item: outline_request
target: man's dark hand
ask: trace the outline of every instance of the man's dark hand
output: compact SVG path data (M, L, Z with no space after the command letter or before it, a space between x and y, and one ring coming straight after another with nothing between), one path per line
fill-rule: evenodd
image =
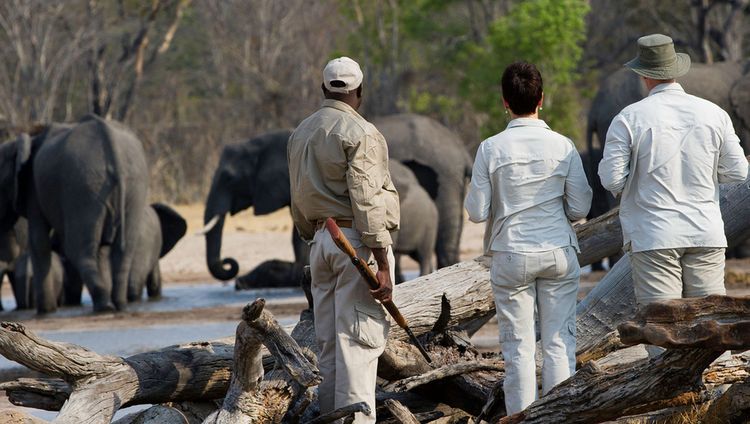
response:
M382 303L390 301L392 298L392 293L393 287L392 282L390 277L390 273L388 269L384 270L379 270L376 272L376 276L379 283L379 288L375 290L370 290L371 295Z

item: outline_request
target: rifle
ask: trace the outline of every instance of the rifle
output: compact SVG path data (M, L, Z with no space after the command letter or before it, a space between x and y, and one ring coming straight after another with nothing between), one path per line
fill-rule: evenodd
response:
M327 229L335 244L346 254L351 258L352 262L368 284L372 290L376 290L380 285L375 274L365 261L358 257L355 250L332 218L327 218L325 224ZM395 304L391 301L381 303L400 327L405 331L412 342L418 349L428 363L433 363L424 347L419 341L409 327L407 322Z

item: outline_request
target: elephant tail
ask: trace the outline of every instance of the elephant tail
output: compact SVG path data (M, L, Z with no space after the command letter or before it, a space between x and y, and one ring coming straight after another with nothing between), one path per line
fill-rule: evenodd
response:
M112 197L113 201L111 213L113 221L111 238L115 238L118 233L120 236L120 248L124 250L126 246L126 230L125 225L126 221L127 191L125 184L123 171L127 169L123 163L122 155L116 145L116 141L117 135L109 123L100 117L93 115L88 115L81 121L95 120L101 132L104 145L111 160L111 168L107 167L112 183Z

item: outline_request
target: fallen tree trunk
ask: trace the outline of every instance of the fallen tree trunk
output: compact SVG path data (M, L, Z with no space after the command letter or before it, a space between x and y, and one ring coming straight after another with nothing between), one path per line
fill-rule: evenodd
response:
M607 368L601 368L594 362L587 363L570 378L553 389L547 395L535 402L522 412L499 420L500 424L521 423L545 423L554 422L577 423L593 423L605 421L646 411L635 407L666 399L672 399L688 392L701 392L700 378L704 369L721 354L721 352L701 349L686 349L684 350L669 350L656 358L633 364L622 364Z
M713 295L707 297L653 302L641 308L634 320L623 323L618 326L621 341L627 345L648 344L669 348L701 348L714 350L747 349L750 345L750 298L741 298Z
M230 376L232 346L225 343L194 343L166 348L162 350L135 355L125 359L111 356L100 355L87 349L72 344L51 342L40 338L18 323L1 323L0 328L0 352L6 357L39 372L64 379L74 389L60 411L58 422L95 423L108 422L116 410L129 405L187 400L221 398L226 391Z
M545 396L520 413L500 420L501 423L527 423L558 422L579 423L598 422L625 416L704 400L702 377L706 368L725 351L730 348L745 349L750 348L750 334L746 331L750 326L750 298L736 298L725 296L709 296L704 298L683 299L653 302L640 309L635 319L619 326L621 340L626 344L648 343L670 349L658 357L637 362L603 366L599 363L589 362L573 376L556 387Z

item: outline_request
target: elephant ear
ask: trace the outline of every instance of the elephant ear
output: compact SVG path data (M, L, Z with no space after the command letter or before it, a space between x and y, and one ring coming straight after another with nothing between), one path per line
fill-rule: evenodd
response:
M750 130L750 74L744 74L733 86L730 92L730 103L734 113L744 128ZM738 128L738 133L742 130ZM750 141L745 141L746 143Z
M186 233L187 228L187 224L185 220L178 212L166 205L159 203L154 203L151 206L155 211L159 219L162 236L162 245L160 253L160 258L166 255Z
M15 171L13 199L13 205L15 210L18 210L25 202L24 195L27 191L25 178L23 178L24 171L31 158L32 146L32 141L29 135L24 133L20 135L16 141L16 152Z
M288 165L286 155L286 143L277 145L272 144L265 148L263 152L259 158L254 190L254 201L253 206L255 215L261 215L271 213L277 210L290 205L291 201Z

